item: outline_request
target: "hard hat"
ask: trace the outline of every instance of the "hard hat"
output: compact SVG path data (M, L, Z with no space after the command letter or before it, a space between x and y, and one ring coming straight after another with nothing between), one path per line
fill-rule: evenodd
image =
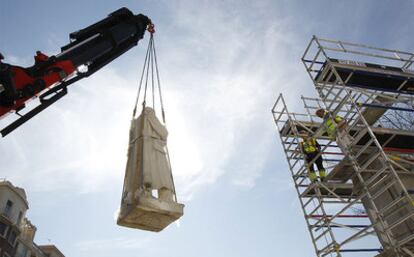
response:
M323 117L325 115L326 111L327 110L320 108L322 109L318 109L315 113L318 117Z

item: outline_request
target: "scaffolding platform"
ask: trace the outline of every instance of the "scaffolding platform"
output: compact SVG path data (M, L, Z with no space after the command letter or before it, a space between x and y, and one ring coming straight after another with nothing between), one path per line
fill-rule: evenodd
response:
M284 124L282 128L279 132L282 136L287 137L294 137L295 135L293 129L292 131L292 126L295 126L297 131L303 130L312 131L314 134L321 124L319 123L318 123L306 121L295 120L295 121L288 122L288 121Z
M414 131L407 131L396 129L376 127L371 127L372 131L374 132L375 136L382 147L387 147L399 149L404 150L413 149L414 143ZM370 140L369 135L366 135L355 143L356 145L363 146Z
M386 152L399 153L411 153L414 145L414 132L410 131L405 131L393 129L373 127L372 130L378 141ZM333 168L327 176L327 181L334 181L345 182L351 179L355 175L355 171L350 160L345 157ZM359 150L367 144L370 139L369 135L365 135L360 139L356 142L354 142L356 150ZM371 152L375 151L375 147L368 146L364 151L364 154L361 154L360 158L364 158L368 159ZM397 172L404 172L406 171L398 168L400 167L395 167ZM406 166L408 165L402 164L400 166ZM411 175L414 176L414 171Z
M375 90L394 92L409 94L414 94L414 71L412 70L396 67L362 62L330 58L324 62L320 70L316 76L316 81L320 83L334 83L336 79L332 74L335 70L347 86L352 87L357 87Z

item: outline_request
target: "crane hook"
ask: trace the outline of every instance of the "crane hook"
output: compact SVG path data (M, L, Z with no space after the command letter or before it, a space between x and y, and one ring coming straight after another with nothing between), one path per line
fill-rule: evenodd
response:
M155 33L155 28L154 24L150 21L150 22L148 26L147 31L151 33L151 34Z

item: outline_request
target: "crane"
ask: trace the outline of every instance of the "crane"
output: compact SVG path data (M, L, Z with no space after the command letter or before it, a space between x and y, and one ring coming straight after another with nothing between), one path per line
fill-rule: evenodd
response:
M5 136L67 94L67 86L93 74L103 67L135 46L143 37L146 30L154 34L154 26L149 18L142 14L135 15L128 9L124 7L111 13L105 18L98 22L78 31L69 34L70 43L62 47L60 54L49 56L38 50L34 56L35 62L31 67L22 67L2 62L4 58L0 52L0 119L11 113L17 114L18 118L0 130L1 136ZM25 108L28 101L38 97L39 103L28 112L21 115L20 111Z

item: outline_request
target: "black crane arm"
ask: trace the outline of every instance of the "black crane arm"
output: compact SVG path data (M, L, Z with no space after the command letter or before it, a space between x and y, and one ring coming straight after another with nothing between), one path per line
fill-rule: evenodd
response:
M61 48L61 53L56 57L63 60L67 59L72 60L75 66L88 65L88 75L92 74L136 45L140 39L142 39L147 28L152 24L150 19L146 16L141 14L135 15L126 8L122 8L108 15L108 17L96 23L78 31L70 33L71 42Z
M134 15L128 8L122 8L110 14L105 19L69 35L71 42L61 48L61 53L50 57L39 51L36 52L34 65L26 68L4 63L0 60L0 118L14 111L21 117L0 131L3 137L68 93L67 86L94 73L136 45L143 37L146 30L154 32L153 25L148 17L142 14ZM19 111L25 107L25 102L39 95L40 104L22 116Z

